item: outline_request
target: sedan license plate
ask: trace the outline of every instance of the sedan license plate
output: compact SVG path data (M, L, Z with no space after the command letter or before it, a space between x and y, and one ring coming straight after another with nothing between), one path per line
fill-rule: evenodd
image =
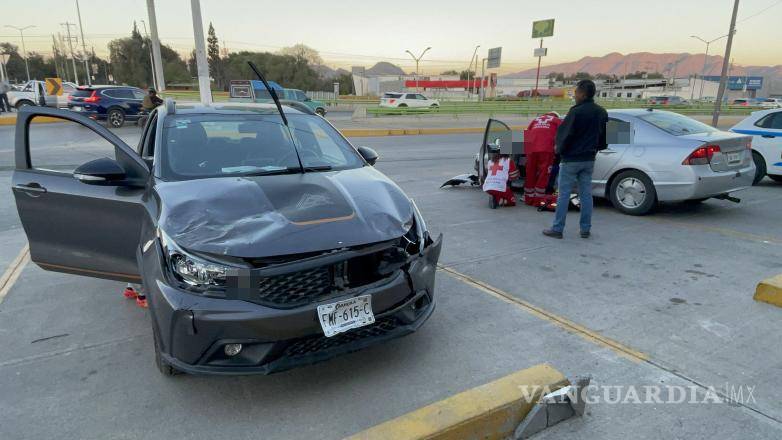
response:
M727 159L728 163L736 163L741 161L741 155L738 151L733 153L727 153Z
M317 306L318 317L322 328L326 337L330 337L354 328L362 327L371 324L375 322L371 304L371 295L364 295L328 304Z
M84 109L81 107L73 107L72 110L78 112L82 111Z

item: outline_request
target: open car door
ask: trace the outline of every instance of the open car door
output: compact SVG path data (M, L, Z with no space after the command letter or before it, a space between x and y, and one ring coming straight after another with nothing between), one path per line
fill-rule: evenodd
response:
M142 196L150 174L146 163L117 136L92 120L72 112L44 107L26 106L18 113L15 141L15 168L12 179L12 189L20 219L28 239L32 261L47 270L132 282L140 282L136 256L144 210ZM36 117L54 117L63 121L53 123L36 123Z

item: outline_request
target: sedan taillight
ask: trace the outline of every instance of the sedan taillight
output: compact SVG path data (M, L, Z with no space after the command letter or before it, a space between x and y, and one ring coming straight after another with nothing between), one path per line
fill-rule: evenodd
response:
M99 102L100 98L97 94L97 91L93 91L91 95L83 100L83 102L90 103L95 103Z
M706 165L710 163L712 158L714 154L721 151L720 147L717 145L707 145L698 148L689 155L682 163L684 165Z

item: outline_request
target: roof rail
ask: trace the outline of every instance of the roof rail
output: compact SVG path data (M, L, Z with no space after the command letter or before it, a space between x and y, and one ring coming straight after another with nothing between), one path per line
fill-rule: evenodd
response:
M176 102L174 99L170 98L166 98L164 102L167 114L171 115L176 114Z

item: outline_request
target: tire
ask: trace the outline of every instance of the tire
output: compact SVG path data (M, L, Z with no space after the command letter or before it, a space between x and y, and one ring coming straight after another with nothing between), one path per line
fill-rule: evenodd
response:
M119 128L123 126L125 122L125 113L121 109L115 108L111 108L107 113L107 125L112 128Z
M159 337L157 329L156 330L153 324L153 337L155 356L155 362L156 366L161 374L165 376L173 376L177 375L182 374L182 372L166 362L162 357L160 348Z
M35 104L31 101L27 100L20 100L13 106L18 110L22 108L22 107L30 105L34 105Z
M653 210L657 202L656 191L650 178L642 172L635 170L628 170L620 173L613 179L610 188L609 197L614 207L625 214L638 216L647 214Z
M781 183L782 183L782 175L767 175L769 178L776 182Z
M406 108L409 106L406 104L400 104L399 103L398 108Z
M433 104L430 106L430 110L431 109L435 110L439 108L439 105L437 104Z
M316 107L315 113L322 117L325 117L326 112L325 109L318 107L317 109Z
M765 160L761 154L755 151L752 151L752 156L756 169L755 177L754 177L752 185L756 185L766 176L767 170Z

